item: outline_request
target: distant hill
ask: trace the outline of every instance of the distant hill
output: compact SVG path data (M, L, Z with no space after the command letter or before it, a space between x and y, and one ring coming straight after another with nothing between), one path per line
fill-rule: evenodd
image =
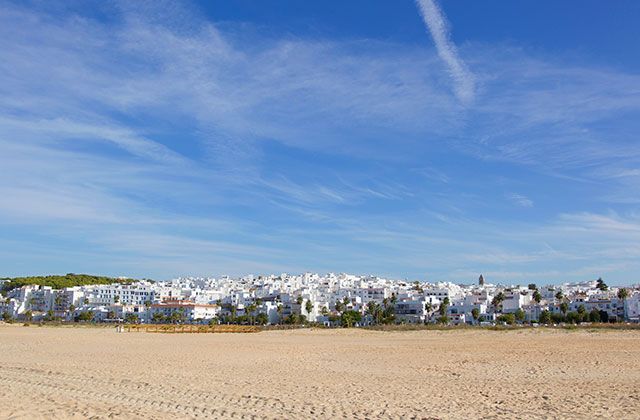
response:
M4 292L27 285L32 285L49 286L55 289L59 289L67 287L100 284L124 283L123 284L131 283L134 279L121 279L103 276L99 276L69 273L65 275L32 276L26 277L6 278L2 278L2 291Z

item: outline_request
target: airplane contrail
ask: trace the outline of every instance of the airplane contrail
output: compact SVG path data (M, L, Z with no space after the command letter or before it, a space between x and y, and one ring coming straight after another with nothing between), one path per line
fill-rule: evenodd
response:
M450 35L447 21L435 0L415 0L424 22L434 41L439 56L445 63L453 80L453 86L456 97L462 102L467 104L474 100L475 92L475 82L474 77L458 54L456 47L450 39Z

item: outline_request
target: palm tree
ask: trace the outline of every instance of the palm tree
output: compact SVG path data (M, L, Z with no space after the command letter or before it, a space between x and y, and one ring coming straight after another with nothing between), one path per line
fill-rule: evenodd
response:
M306 308L307 315L310 315L312 310L313 310L313 302L312 304L311 300L307 300L305 306L305 310Z
M391 299L386 299L388 298L383 299L383 309L378 315L383 318L381 322L388 323L392 323L395 318L395 310L394 303L396 299L394 294Z
M622 318L624 318L624 312L625 300L628 298L629 294L628 290L625 288L620 288L617 293L617 297L622 301L622 307L618 307L618 315Z
M494 311L497 312L499 312L499 308L501 307L502 303L504 300L504 296L503 292L499 292L493 299L492 302L492 306L494 307Z
M567 303L563 301L559 306L561 311L565 316L568 310L568 305Z
M439 308L439 312L442 317L446 316L447 310L448 305L449 307L450 301L448 297L445 297L441 303Z
M620 288L617 293L617 297L621 300L624 301L628 298L629 294L628 290L625 288Z
M558 291L555 295L556 300L559 302L563 300L564 296L562 291Z
M425 309L426 313L425 324L428 323L432 315L433 311L433 305L430 301L425 303Z
M335 306L335 310L338 312L342 312L343 308L343 305L341 301L337 300L336 301Z
M379 314L380 310L380 306L374 301L368 301L366 309L366 313L372 317L377 324L378 322Z
M250 322L253 326L254 320L254 313L257 309L257 307L255 304L251 304L247 306L246 310L247 314L249 317Z

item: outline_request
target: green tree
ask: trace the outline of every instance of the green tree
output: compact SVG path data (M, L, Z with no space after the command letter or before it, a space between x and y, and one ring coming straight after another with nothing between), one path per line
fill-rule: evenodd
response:
M597 281L596 287L600 290L603 291L607 291L608 289L608 287L601 277Z
M526 315L524 311L520 308L515 312L515 318L518 322L522 323L525 319Z
M565 316L568 310L568 306L567 302L562 302L559 307L561 311Z
M598 311L600 318L600 322L607 323L610 321L608 312L604 310L599 310L601 311Z
M158 312L154 312L152 316L152 322L157 324L162 323L165 321L165 317L162 313Z
M534 283L532 283L528 285L528 289L531 290L537 290L537 285Z
M512 313L506 313L508 314L503 314L498 317L497 320L499 322L503 322L507 324L511 325L515 324L516 318L514 314Z
M337 300L336 299L335 306L335 311L339 313L343 311L343 305L341 301Z
M186 319L185 315L184 310L183 308L179 308L178 310L174 311L170 314L169 321L172 323L176 324L183 323Z
M33 317L33 314L31 310L28 310L24 312L24 318L28 321L32 321Z
M564 296L562 291L558 291L555 295L555 299L559 302L563 300Z
M256 305L252 303L253 304L248 305L246 309L246 313L251 324L253 324L255 320L255 311L257 310L257 306Z
M286 324L296 324L300 321L298 321L298 316L295 314L293 313L287 317L284 321L283 323Z
M283 319L283 309L284 309L282 304L278 304L277 308L276 308L278 315L279 323L282 324L284 320Z
M587 314L584 305L579 305L577 309L577 313L580 319L580 322L585 322L589 320L589 314Z
M534 301L538 304L541 302L542 298L542 297L539 291L537 290L535 290L532 296Z
M93 319L93 315L91 312L87 311L84 311L77 315L75 320L78 321L92 321Z
M365 314L370 316L376 324L378 321L378 313L380 310L379 306L376 302L372 300L367 303L365 311Z
M348 310L344 312L343 311L341 318L342 325L348 328L352 327L354 324L361 321L361 316L360 312L352 310Z
M312 304L311 300L307 300L305 305L305 309L308 315L310 315L312 310L313 310L313 302Z
M4 322L9 322L13 320L12 316L10 315L12 314L8 314L10 313L6 311L2 313L2 318Z
M383 301L383 307L381 313L379 315L381 323L387 324L392 324L395 320L395 307L393 299L389 299L385 298Z
M303 303L303 298L302 296L298 296L296 302L299 306L300 305Z
M442 316L446 316L447 312L447 309L449 305L450 301L448 297L445 297L442 301L439 307L439 314Z
M268 322L268 315L262 312L256 316L256 323L260 325L266 325Z
M471 312L474 322L478 323L477 322L480 316L480 312L478 308L476 307L474 307Z
M125 316L125 322L133 324L134 323L138 323L139 319L137 314L133 313L127 313Z
M617 297L621 300L624 301L628 298L629 294L628 290L625 288L620 288L617 293Z
M578 324L581 322L581 318L579 314L577 312L571 311L566 314L566 321L572 324Z
M54 321L56 318L53 311L51 310L49 310L44 317L44 321Z
M551 315L549 311L547 310L543 310L540 314L538 319L539 323L544 324L549 324L551 321Z
M502 301L503 303L505 297L503 292L499 292L492 300L492 306L494 307L494 311L496 312L500 312L501 311Z
M120 296L118 295L117 294L114 298L114 303L116 303L116 304L120 302Z
M433 308L433 306L431 302L426 302L425 305L425 310L429 315L432 312Z
M594 308L589 314L589 320L592 322L597 323L601 321L600 312L596 309Z

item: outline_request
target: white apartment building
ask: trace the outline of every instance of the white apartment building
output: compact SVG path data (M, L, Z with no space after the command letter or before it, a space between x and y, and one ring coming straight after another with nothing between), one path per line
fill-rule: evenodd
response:
M184 320L190 322L210 320L218 316L220 309L219 305L211 304L201 304L189 301L175 300L168 300L163 302L152 304L149 311L149 319L153 319L154 314L162 314L166 319L170 319L174 313L180 313L184 318Z

